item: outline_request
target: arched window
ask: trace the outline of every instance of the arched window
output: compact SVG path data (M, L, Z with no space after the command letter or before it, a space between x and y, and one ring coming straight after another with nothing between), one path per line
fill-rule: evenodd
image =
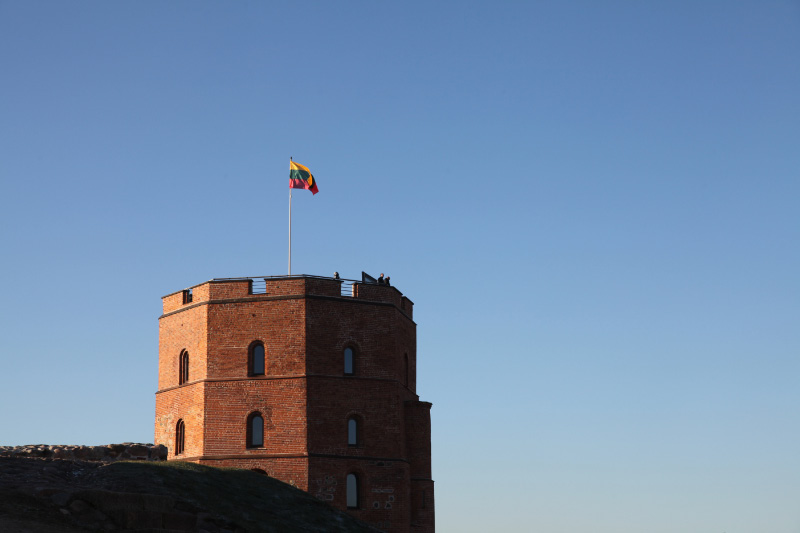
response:
M404 356L403 380L403 383L407 388L409 384L409 360L407 352Z
M257 341L250 345L249 354L249 366L248 371L249 375L265 375L265 349L263 343Z
M247 448L262 447L264 442L264 423L263 418L260 413L256 412L249 415L247 422Z
M183 384L189 381L189 356L188 351L182 349L179 359L179 384Z
M347 441L349 446L358 446L359 442L358 421L356 417L350 417L347 422L348 437Z
M352 348L348 347L344 349L344 375L354 375L354 353Z
M347 509L359 509L359 494L358 479L355 474L352 473L347 475L346 480L346 491Z
M176 425L175 444L175 455L179 455L184 452L185 440L185 425L183 420L179 419Z

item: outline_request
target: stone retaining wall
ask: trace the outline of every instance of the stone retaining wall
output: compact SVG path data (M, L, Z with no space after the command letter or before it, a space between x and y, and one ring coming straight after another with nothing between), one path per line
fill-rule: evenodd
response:
M20 446L0 446L0 457L25 457L90 461L105 462L105 463L123 460L166 461L168 450L162 445L134 443L126 442L126 443L95 446L73 445L45 445L41 444Z

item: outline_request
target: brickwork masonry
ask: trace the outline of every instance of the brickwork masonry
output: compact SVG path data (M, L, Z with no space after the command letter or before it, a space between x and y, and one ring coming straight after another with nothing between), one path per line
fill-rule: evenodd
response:
M430 419L431 403L421 401L416 393L417 345L412 302L392 286L356 282L348 294L337 279L299 276L288 278L265 278L264 292L251 293L249 279L217 279L188 289L163 297L163 314L159 320L159 389L156 395L155 442L169 447L169 460L254 470L290 484L387 533L431 533L435 532L434 485L431 475ZM264 361L257 373L251 368L251 348L262 345ZM250 442L250 417L259 417L257 445ZM188 379L179 372L188 351Z

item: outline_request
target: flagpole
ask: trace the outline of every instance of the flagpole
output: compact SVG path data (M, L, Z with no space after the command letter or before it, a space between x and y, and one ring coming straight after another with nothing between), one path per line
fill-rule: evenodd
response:
M289 248L288 271L288 275L291 276L291 209L292 191L291 184L290 182L289 215ZM292 161L292 157L290 155L290 162Z

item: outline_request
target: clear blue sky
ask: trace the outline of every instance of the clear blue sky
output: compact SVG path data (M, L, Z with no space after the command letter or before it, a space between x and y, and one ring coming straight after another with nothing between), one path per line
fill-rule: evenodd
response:
M287 268L289 156L312 168L321 193L295 193L293 273L345 276L385 272L416 305L420 396L433 403L433 457L438 527L441 532L536 531L551 533L799 533L800 517L800 5L797 1L733 2L54 2L0 0L0 272L3 284L0 311L0 444L152 441L157 374L157 323L163 295L212 278L283 274Z

